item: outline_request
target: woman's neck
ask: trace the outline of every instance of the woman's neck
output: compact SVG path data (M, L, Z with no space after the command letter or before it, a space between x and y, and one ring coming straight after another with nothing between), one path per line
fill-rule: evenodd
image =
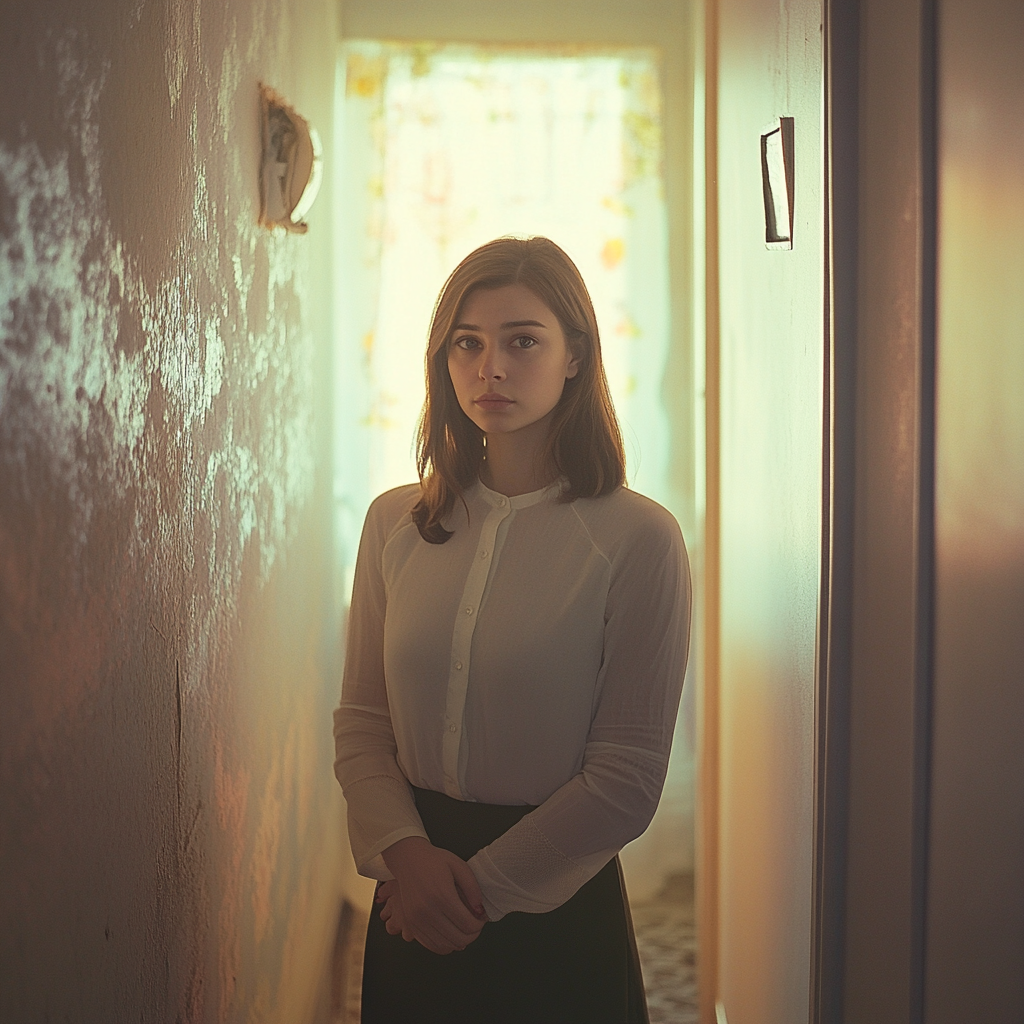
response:
M483 483L492 490L510 497L533 492L542 489L557 478L557 469L549 458L545 458L549 425L543 421L510 433L493 433L486 436L486 458L481 466L480 477Z

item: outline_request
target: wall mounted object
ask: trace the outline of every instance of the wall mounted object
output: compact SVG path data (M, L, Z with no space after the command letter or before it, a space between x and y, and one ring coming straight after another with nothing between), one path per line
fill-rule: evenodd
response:
M260 168L260 191L261 207L259 223L269 228L280 226L291 232L304 233L309 229L303 219L315 200L322 180L322 147L317 130L274 90L260 82L262 158Z
M763 129L760 138L760 149L765 217L765 237L766 247L772 249L793 249L794 169L794 118L781 116L777 121Z

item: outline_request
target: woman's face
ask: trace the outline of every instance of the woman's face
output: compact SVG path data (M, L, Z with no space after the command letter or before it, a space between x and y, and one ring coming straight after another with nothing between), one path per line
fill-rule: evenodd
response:
M527 287L517 284L491 289L477 289L468 296L451 336L448 349L448 369L461 409L485 434L510 433L548 419L560 399L566 379L574 377L579 364L570 351L559 322L548 306Z

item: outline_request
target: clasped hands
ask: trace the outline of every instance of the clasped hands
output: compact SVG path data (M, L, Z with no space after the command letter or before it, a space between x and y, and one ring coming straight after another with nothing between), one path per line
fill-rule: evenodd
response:
M463 949L477 938L487 920L478 883L469 865L454 853L434 846L423 837L406 837L384 851L383 858L395 879L381 883L375 901L384 905L380 915L389 934L402 936L406 941L417 941L432 952L444 954Z

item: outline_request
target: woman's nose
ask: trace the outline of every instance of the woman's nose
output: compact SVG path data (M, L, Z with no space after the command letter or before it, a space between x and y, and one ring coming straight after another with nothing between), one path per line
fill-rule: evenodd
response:
M504 365L499 353L492 350L485 352L480 364L479 371L480 378L485 381L500 381L505 379L506 373Z

